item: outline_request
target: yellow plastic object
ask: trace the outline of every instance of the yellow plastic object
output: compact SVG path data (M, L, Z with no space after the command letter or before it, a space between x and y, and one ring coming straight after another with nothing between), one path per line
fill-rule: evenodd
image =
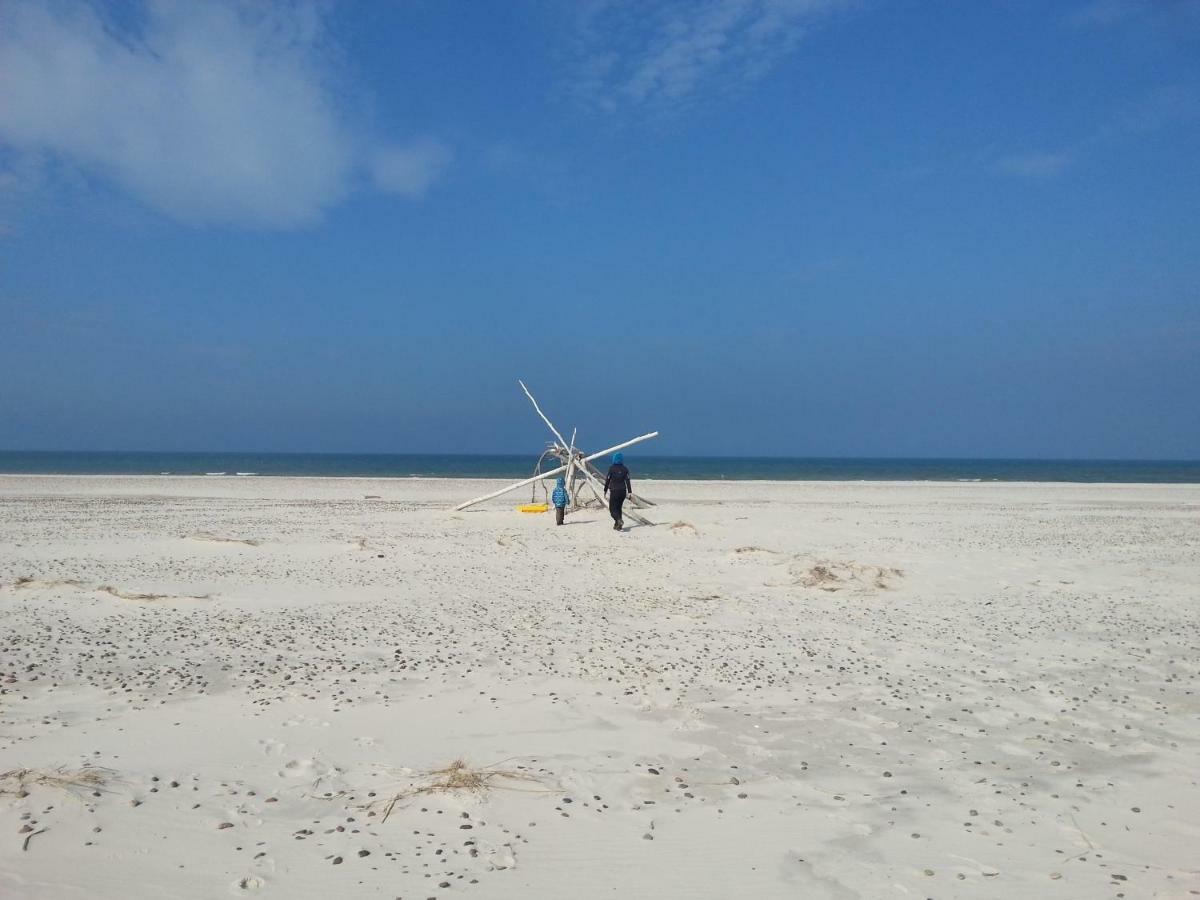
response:
M518 511L525 513L542 513L547 512L549 508L548 504L526 504L518 507Z

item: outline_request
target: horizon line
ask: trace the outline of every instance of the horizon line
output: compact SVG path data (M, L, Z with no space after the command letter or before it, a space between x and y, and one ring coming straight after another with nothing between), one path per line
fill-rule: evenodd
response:
M634 455L652 459L757 460L824 461L981 462L1098 463L1131 463L1200 464L1200 458L1052 456L894 456L872 455L757 455L678 453L640 453ZM22 449L0 448L0 454L98 454L181 455L222 455L309 456L448 457L461 458L511 457L520 458L531 456L528 452L486 452L468 453L452 451L394 451L216 450L70 449Z

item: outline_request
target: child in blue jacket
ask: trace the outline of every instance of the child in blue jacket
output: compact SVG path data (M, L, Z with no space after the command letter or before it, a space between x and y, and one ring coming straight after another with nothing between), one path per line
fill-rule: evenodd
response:
M564 523L565 509L569 499L565 486L565 478L559 477L556 482L556 486L552 494L552 502L555 508L556 524L560 526Z

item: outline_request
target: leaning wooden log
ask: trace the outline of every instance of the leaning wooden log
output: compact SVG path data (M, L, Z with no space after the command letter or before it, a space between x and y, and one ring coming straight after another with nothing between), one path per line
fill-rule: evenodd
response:
M592 475L588 470L588 466L577 461L576 460L575 464L579 471L589 483L598 496L602 496L604 489L604 482ZM651 524L646 521L634 515L630 515L635 521L639 521L643 524Z
M652 502L630 491L629 499L636 508L647 508L657 505ZM606 476L600 470L589 463L587 466L594 474L599 479L606 479Z
M608 504L606 499L603 495L604 488L602 484L593 479L589 478L587 482L602 509L608 509ZM622 511L623 516L627 517L643 525L649 526L654 524L628 508ZM583 464L576 461L576 465L583 469Z
M559 444L564 448L568 448L568 443L557 429L540 408L535 399L526 386L523 381L519 380L518 382L523 391L531 402L535 410L549 428L556 438ZM573 448L573 438L570 447Z

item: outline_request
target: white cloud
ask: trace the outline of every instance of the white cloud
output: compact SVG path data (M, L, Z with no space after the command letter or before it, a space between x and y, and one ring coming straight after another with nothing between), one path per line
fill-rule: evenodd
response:
M288 228L310 225L348 193L359 174L373 168L376 156L389 153L340 113L333 84L336 69L320 7L313 3L177 2L154 0L133 9L136 27L119 27L82 2L37 3L11 0L0 6L0 143L21 154L46 156L117 184L153 208L186 223ZM422 189L437 175L428 166Z
M998 174L1028 178L1048 178L1059 174L1067 168L1072 161L1071 154L1064 152L1034 152L1005 157L997 161L993 168Z
M389 147L377 151L370 164L375 185L382 190L409 196L420 196L439 178L452 157L448 148L440 142L429 138L425 138L406 145Z
M706 90L730 91L759 78L792 49L807 30L823 21L831 11L848 5L847 0L681 0L653 5L636 0L595 0L584 8L579 20L575 86L577 94L589 105L610 112L625 108L670 107L686 104Z

